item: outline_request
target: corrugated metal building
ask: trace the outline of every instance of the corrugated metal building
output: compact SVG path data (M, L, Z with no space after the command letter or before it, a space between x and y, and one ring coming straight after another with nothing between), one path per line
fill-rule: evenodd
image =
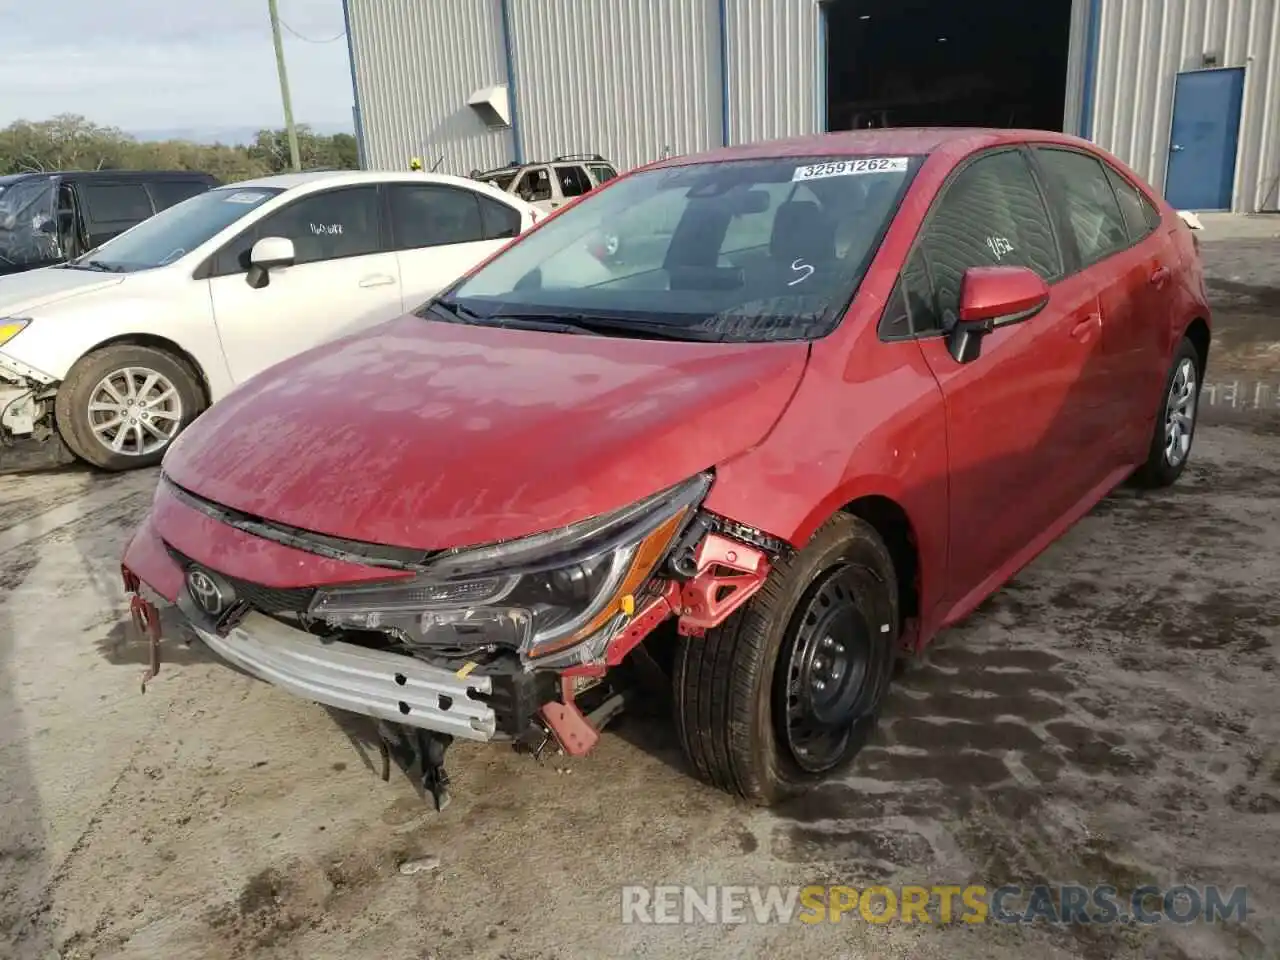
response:
M905 67L954 37L938 35L962 30L956 8L969 20L1010 0L897 0L893 10L881 0L345 0L356 100L357 130L366 167L402 168L413 155L454 174L569 153L602 153L623 168L716 146L858 126L954 122L953 107ZM1025 18L1053 6L1062 24L1051 68L1057 75L1050 113L1027 113L1022 104L1009 105L1007 125L1053 127L1088 136L1113 151L1184 208L1275 211L1280 205L1280 0L1037 0L990 15L1008 31L999 49L972 52L972 64L942 86L971 88L990 112L993 85L1014 97L1025 84L1016 73L1044 55L1024 51L1021 66L1015 53L1045 31ZM909 33L864 33L910 7ZM896 61L882 59L891 41L912 44ZM955 67L970 41L952 44L948 70ZM934 102L934 114L912 112L909 103ZM842 98L838 88L863 91Z

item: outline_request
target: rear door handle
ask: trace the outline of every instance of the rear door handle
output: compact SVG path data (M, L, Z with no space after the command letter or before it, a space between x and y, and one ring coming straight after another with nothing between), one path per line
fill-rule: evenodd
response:
M360 288L369 288L393 284L396 282L394 277L389 275L372 275L362 278L359 282Z
M1157 287L1162 287L1169 279L1171 275L1169 268L1162 266L1158 266L1153 271L1150 278L1150 282Z
M1102 319L1100 314L1094 313L1074 326L1070 334L1074 339L1086 342L1090 339L1093 331L1101 329L1102 323Z

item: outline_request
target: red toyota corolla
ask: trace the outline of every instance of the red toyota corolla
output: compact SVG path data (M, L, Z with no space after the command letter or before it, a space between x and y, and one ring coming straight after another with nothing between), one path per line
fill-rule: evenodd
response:
M123 575L139 625L160 639L149 590L176 604L202 639L223 658L296 695L375 718L413 749L439 805L447 798L442 748L455 738L587 752L639 677L669 676L680 738L698 777L754 800L772 803L830 775L853 758L877 722L896 654L916 650L973 609L1121 482L1170 485L1188 463L1211 321L1196 244L1176 212L1117 159L1082 140L1048 132L951 130L868 131L768 143L672 159L619 178L546 221L411 315L287 360L243 385L192 425L169 450L151 513L126 550Z

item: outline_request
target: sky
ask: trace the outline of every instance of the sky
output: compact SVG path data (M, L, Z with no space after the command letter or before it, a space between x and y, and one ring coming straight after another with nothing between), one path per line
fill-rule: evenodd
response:
M0 0L0 127L19 119L43 120L59 113L78 113L95 122L134 131L284 126L267 0ZM281 27L296 122L351 127L353 99L345 34L342 0L277 0L281 22L313 42L306 42Z

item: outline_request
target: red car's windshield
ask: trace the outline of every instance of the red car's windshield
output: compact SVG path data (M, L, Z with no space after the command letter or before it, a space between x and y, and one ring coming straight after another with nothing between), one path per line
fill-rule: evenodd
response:
M637 173L585 198L494 259L439 300L448 311L469 322L517 321L521 318L582 323L610 320L616 330L629 321L659 335L694 339L757 340L806 339L829 332L862 277L923 158L904 156L779 158L694 164Z

